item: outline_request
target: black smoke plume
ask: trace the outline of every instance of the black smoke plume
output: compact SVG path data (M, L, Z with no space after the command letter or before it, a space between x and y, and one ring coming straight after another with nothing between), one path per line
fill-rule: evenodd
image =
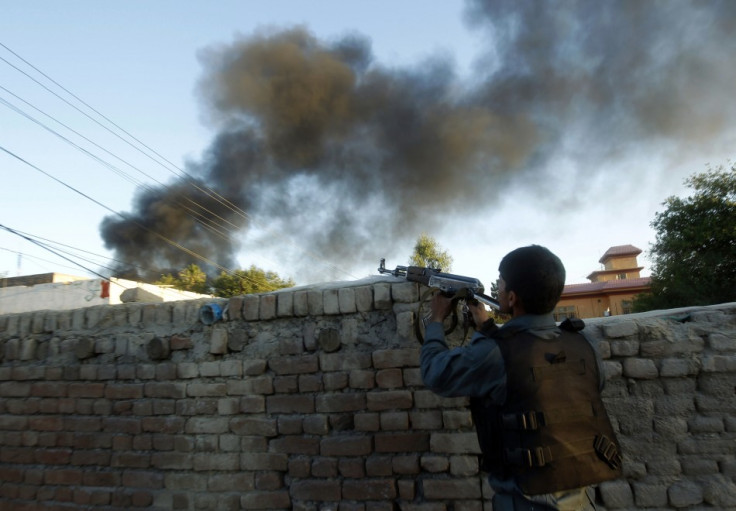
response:
M449 223L462 227L462 217L488 205L512 183L548 190L549 162L575 135L576 153L586 164L658 143L705 145L734 126L733 86L736 81L736 2L652 1L577 2L493 1L470 1L467 18L488 37L489 51L479 57L474 77L458 78L452 62L438 58L399 70L375 62L368 39L353 35L332 43L319 40L303 27L256 34L225 46L209 48L200 55L205 72L199 89L208 119L220 131L200 162L188 166L189 177L168 187L142 191L127 219L105 218L101 228L106 245L128 264L118 272L132 277L131 268L159 268L158 274L195 262L216 272L191 256L192 251L221 266L233 268L243 235L257 226L265 244L274 244L274 258L293 258L295 272L321 258L343 268L376 260L397 244ZM317 268L323 278L345 277L341 274Z

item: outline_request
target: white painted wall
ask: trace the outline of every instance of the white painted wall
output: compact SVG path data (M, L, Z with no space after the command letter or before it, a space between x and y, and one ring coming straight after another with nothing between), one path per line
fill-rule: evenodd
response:
M101 297L103 288L101 279L79 280L59 283L39 284L32 286L19 286L0 288L0 314L19 313L40 310L71 310L95 305L114 304L121 304L120 295L127 289L140 288L159 297L161 301L172 301L202 298L208 296L189 292L121 279L112 278L110 282L109 297L105 298Z

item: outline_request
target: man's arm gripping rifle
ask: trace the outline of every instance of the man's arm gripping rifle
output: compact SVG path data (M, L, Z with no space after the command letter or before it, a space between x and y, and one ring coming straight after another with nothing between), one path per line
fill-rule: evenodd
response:
M378 272L382 274L388 274L398 277L402 277L411 282L416 282L437 290L449 297L465 301L478 301L496 310L501 310L498 301L484 294L484 286L478 279L466 276L444 273L439 269L415 266L396 266L395 270L390 270L385 267L385 259L381 259ZM466 325L473 323L466 305L463 309L464 321ZM456 314L453 318L453 324L446 333L452 332L457 323ZM424 317L422 321L427 322L429 318ZM417 335L422 343L421 335Z

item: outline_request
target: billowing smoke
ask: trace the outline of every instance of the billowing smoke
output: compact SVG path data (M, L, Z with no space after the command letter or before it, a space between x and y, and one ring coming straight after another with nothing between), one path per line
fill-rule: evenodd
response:
M439 58L402 69L387 67L373 59L369 41L354 35L335 42L320 41L303 28L261 33L201 53L205 73L199 88L208 119L220 131L201 161L188 167L190 177L170 186L140 192L135 211L124 220L108 216L101 227L106 245L128 264L121 273L137 268L179 269L193 261L192 251L223 267L233 267L243 234L257 227L264 240L306 264L305 253L350 268L353 263L376 260L396 243L412 239L449 221L461 225L461 216L490 203L510 185L524 180L532 187L545 182L548 161L573 133L586 159L611 158L634 145L670 141L674 143L705 143L733 125L734 105L731 97L736 78L736 3L668 1L571 2L475 1L469 3L468 18L489 36L489 51L479 57L476 76L458 78L451 62Z

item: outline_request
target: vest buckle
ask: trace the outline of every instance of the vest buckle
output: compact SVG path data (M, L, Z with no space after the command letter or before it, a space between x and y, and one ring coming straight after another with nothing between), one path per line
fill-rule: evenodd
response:
M606 435L599 435L595 437L594 448L599 457L609 465L612 469L616 470L621 466L622 458L615 443L610 440Z
M545 418L543 412L527 411L518 414L512 413L502 415L502 421L504 429L515 430L532 431L536 430L545 425Z
M524 449L520 448L516 449L506 449L506 458L509 463L522 466L529 468L540 468L551 462L552 462L552 455L549 447L536 447L532 449Z

